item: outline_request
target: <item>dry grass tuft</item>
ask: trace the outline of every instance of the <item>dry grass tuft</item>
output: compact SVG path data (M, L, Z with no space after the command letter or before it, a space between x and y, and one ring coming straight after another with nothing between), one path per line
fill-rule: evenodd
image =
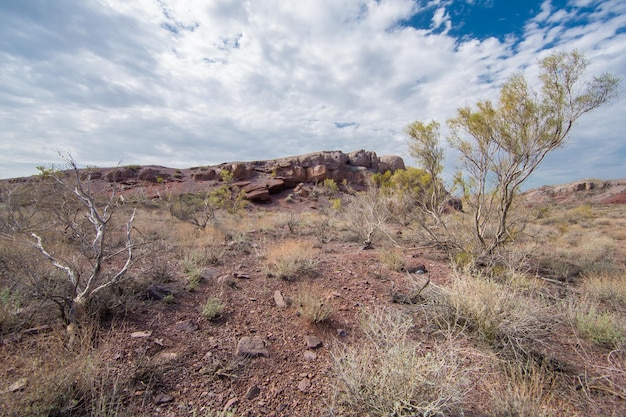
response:
M315 291L308 290L301 293L297 298L298 313L308 321L315 324L323 322L329 319L333 313L334 309L331 297L324 296Z
M533 364L506 363L497 375L495 380L490 384L489 391L491 399L491 415L498 417L507 417L511 416L524 417L545 417L555 415L555 410L551 409L550 404L552 400L553 390L551 379L552 377L546 370L539 368Z
M123 387L114 370L109 368L97 351L91 347L91 332L84 331L83 336L72 349L68 349L64 330L58 330L50 333L39 335L35 343L25 342L23 346L4 346L2 354L13 359L13 367L3 369L9 374L0 375L4 385L0 390L0 401L3 415L14 416L86 415L91 416L125 416L122 405L124 398ZM22 378L26 385L17 392L6 392L7 386Z
M295 281L299 276L313 275L316 270L317 260L317 251L313 246L312 242L305 240L288 239L273 246L266 252L266 270L268 276L275 276L288 281Z
M415 415L432 416L455 415L460 409L465 395L466 371L462 369L460 360L454 347L445 343L440 344L433 350L425 352L420 349L420 344L410 339L409 332L413 324L409 317L403 317L399 313L383 309L366 313L361 321L361 328L365 335L366 343L360 343L355 346L344 346L334 352L334 370L337 376L337 407L346 415L397 416L411 416Z
M469 276L457 274L450 286L443 289L444 303L447 308L447 316L440 326L451 327L458 326L469 331L503 352L525 362L529 357L531 348L547 335L547 328L558 320L558 315L536 295L528 293L528 288L522 288L479 276Z

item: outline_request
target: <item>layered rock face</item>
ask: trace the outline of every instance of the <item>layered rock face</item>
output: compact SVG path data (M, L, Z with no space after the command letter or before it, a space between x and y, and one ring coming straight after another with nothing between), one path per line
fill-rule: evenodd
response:
M360 150L348 153L339 151L326 151L272 160L243 163L228 164L222 168L231 171L237 180L251 180L248 184L242 185L247 198L253 201L269 201L270 195L280 192L285 189L291 189L302 183L315 183L330 179L338 183L345 181L351 184L365 184L368 173L384 172L388 170L392 171L405 168L404 162L400 156L390 156L378 157L374 151Z
M374 151L359 150L353 152L345 153L341 151L323 151L271 160L225 163L215 166L191 168L184 170L175 170L163 167L137 167L115 168L104 173L103 178L109 182L117 182L131 187L145 183L165 183L190 181L196 183L221 180L224 172L227 171L234 181L233 185L243 190L248 200L259 202L271 201L271 195L276 194L286 189L293 189L303 183L316 183L331 179L339 184L345 181L352 186L365 185L368 174L405 169L404 161L401 157L392 155L379 157Z

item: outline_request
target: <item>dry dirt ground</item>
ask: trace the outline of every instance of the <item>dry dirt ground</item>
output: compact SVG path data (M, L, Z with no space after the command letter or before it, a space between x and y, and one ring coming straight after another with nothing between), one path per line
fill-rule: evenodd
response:
M363 312L383 307L411 310L414 306L394 303L394 295L408 293L412 287L431 281L430 287L444 287L451 279L450 260L444 252L429 247L410 247L406 240L401 255L406 269L426 266L427 274L415 274L409 281L406 272L393 270L381 262L380 253L388 248L380 244L363 251L362 243L338 239L316 244L317 258L312 273L286 280L268 275L264 252L279 241L275 230L253 228L224 242L223 257L214 265L203 265L202 280L190 290L180 263L180 253L158 254L171 260L171 277L160 284L174 293L169 301L144 299L132 312L122 317L105 318L99 325L97 344L109 368L121 374L135 369L134 384L122 393L125 415L150 416L212 416L224 411L236 411L236 416L334 416L337 382L333 370L333 354L340 351L341 346L354 346L365 342L358 325ZM259 219L295 211L303 216L323 208L324 204L305 201L293 205L285 201L288 192L275 197L273 203L248 209ZM330 319L319 323L312 323L300 314L297 305L298 296L308 292L322 294L333 309ZM465 416L489 416L486 389L479 377L471 377L463 410ZM555 363L571 363L571 353L579 348L574 340L559 340L558 349L537 347L538 354ZM167 187L152 184L141 191L148 198L167 192L197 191L197 184L180 182ZM263 352L254 358L237 354L238 344L245 337L261 339ZM3 350L7 356L45 336L44 332L36 335L25 335L17 341L5 341ZM201 313L205 301L217 295L225 308L215 319L208 319ZM417 329L412 334L426 354L439 341L437 335ZM487 354L468 340L458 340L459 345L466 345L468 366L481 362L481 356ZM306 238L282 226L279 231L282 239L311 239L312 230ZM9 379L18 372L6 357L2 374ZM580 406L578 415L604 415L591 407ZM601 348L585 346L591 357L608 354ZM569 410L579 407L564 398L553 400ZM277 291L284 297L287 307L279 306L274 298ZM594 397L593 404L601 403L604 393L590 392ZM612 396L613 410L626 404ZM546 291L559 295L560 288L547 286ZM18 390L5 395L24 395ZM189 228L190 233L203 233ZM554 332L556 340L561 332Z

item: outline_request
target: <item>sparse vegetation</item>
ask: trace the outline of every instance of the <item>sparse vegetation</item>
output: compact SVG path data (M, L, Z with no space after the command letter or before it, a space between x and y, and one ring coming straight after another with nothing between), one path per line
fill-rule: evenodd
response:
M316 271L316 256L317 252L313 247L311 242L304 240L293 240L289 239L279 243L275 246L269 249L266 256L267 260L266 270L268 276L274 276L287 281L293 281L302 276L312 276Z
M457 352L450 344L444 343L429 351L425 351L418 341L412 340L410 336L412 325L411 319L396 312L382 309L376 311L366 312L362 318L361 327L367 343L360 343L355 346L343 346L334 353L334 370L337 375L337 406L345 415L401 416L424 415L422 416L451 415L460 410L466 391L466 379Z
M205 303L202 308L202 316L210 320L214 320L220 316L224 310L225 306L221 300L221 295L214 295L209 297Z
M426 170L410 169L377 175L366 191L364 185L343 183L330 193L331 182L305 185L314 195L299 194L285 205L286 191L268 205L249 205L229 214L228 205L214 204L211 216L192 221L172 212L172 203L192 206L203 217L205 199L217 190L224 199L239 197L230 172L203 183L203 193L169 191L177 182L147 185L138 199L124 193L124 200L112 201L109 183L90 182L97 208L115 208L104 243L108 253L117 255L100 264L103 283L114 277L127 261L127 221L132 215L133 260L127 276L95 294L71 345L65 330L74 289L65 271L45 260L29 233L40 235L44 249L86 278L98 259L89 252L93 240L75 232L93 228L72 191L55 180L56 171L30 182L0 183L0 355L12 359L0 365L0 415L126 416L155 414L188 415L263 415L276 414L363 416L441 416L448 415L521 416L622 415L626 404L626 264L624 205L579 204L512 207L509 220L527 221L524 229L489 257L483 257L471 234L473 220L467 212L442 210L439 215L447 228L446 239L436 239L423 229L424 224L437 231L437 217L424 211L434 187ZM259 354L239 355L239 342L250 338ZM310 334L320 338L323 348L307 346ZM422 264L429 266L427 274L407 273ZM71 170L58 179L75 181Z
M298 296L297 301L298 310L301 316L311 323L320 323L329 319L334 311L332 299L328 297L323 296L316 292L308 290L308 291L302 293Z

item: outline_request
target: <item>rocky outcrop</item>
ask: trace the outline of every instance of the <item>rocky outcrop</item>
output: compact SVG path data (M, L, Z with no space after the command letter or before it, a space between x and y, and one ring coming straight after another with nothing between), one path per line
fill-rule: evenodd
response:
M374 151L360 150L348 153L339 151L326 151L265 161L257 161L245 163L223 164L221 169L229 169L236 179L245 178L251 182L244 187L246 198L252 201L263 202L271 201L271 195L286 189L292 189L302 183L316 183L331 179L338 183L345 181L351 184L365 184L368 173L391 171L405 168L402 158L398 156L386 156L378 157ZM270 179L264 178L268 174Z
M559 203L565 203L580 204L584 203L595 204L622 204L626 203L626 179L610 180L586 179L570 183L553 186L545 186L527 191L523 195L527 204L534 205L538 204Z
M228 177L232 178L233 184L244 191L246 199L256 202L272 202L272 196L286 189L293 189L300 184L315 184L331 178L338 184L345 181L353 186L365 186L369 174L388 171L393 171L406 168L401 157L392 155L378 156L374 151L358 150L347 153L340 151L324 151L276 159L247 162L229 162L214 166L197 167L181 170L157 166L135 166L119 167L101 171L105 181L121 184L129 189L138 186L144 186L151 184L155 186L171 187L171 183L188 181L194 185L187 186L188 190L202 189L204 181L222 181ZM231 173L227 177L224 173Z

